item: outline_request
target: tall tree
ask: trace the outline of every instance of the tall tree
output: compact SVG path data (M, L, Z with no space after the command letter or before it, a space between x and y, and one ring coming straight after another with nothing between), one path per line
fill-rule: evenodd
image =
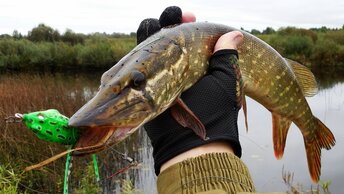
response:
M39 24L38 26L32 29L32 31L29 31L28 35L28 39L32 41L38 42L41 41L47 41L51 42L58 41L60 37L60 35L58 31L53 29L50 27L44 24Z

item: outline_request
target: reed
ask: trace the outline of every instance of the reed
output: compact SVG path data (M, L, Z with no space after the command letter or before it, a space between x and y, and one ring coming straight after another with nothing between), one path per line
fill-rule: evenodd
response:
M24 167L37 163L66 149L66 147L61 145L51 143L40 140L29 130L21 124L6 123L4 118L19 113L24 113L54 108L58 110L63 114L69 117L87 101L94 93L98 85L98 82L88 83L90 79L86 79L81 76L75 75L66 76L59 74L35 74L31 75L27 74L13 74L0 74L0 155L0 165L13 164L13 173L20 175L20 183L18 189L27 190L20 185L28 186L42 192L53 193L59 192L62 186L62 179L64 164L63 160L55 162L39 171L34 171L22 174Z

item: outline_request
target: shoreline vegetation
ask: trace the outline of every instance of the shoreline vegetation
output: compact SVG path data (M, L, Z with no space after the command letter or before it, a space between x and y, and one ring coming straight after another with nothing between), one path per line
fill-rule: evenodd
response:
M116 32L111 34L101 33L84 34L76 33L69 29L60 34L59 32L51 27L44 24L40 24L27 33L27 35L23 35L14 29L13 35L4 34L0 35L0 71L53 71L51 72L70 70L84 71L105 70L111 67L115 64L126 54L136 46L136 33L125 34ZM297 61L313 69L321 69L321 71L330 72L334 69L344 72L344 24L342 28L331 29L326 27L306 29L293 27L287 27L276 30L268 26L263 32L254 29L248 32L257 36L272 46L283 56Z

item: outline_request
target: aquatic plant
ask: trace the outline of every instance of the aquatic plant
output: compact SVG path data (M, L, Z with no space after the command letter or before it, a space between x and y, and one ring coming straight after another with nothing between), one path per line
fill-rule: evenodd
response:
M294 173L286 170L285 170L283 166L282 171L282 179L285 184L288 188L289 190L286 192L289 194L320 194L321 192L320 187L322 188L323 194L330 194L329 187L331 185L331 181L319 181L319 182L315 187L315 189L313 185L310 186L310 189L305 189L303 185L299 183L294 183Z

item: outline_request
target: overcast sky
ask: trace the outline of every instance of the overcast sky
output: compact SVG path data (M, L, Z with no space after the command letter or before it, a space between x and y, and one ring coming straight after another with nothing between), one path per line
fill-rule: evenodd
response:
M67 29L80 33L104 32L108 33L119 32L128 33L135 32L141 20L150 17L158 17L164 8L170 5L179 5L183 10L194 12L198 21L206 21L220 23L238 28L242 27L248 30L255 29L262 30L268 27L272 27L277 30L280 27L293 26L306 28L326 26L333 28L341 28L344 23L344 0L236 0L158 0L143 0L139 1L131 0L57 0L53 1L49 0L1 0L0 5L0 34L12 34L15 29L26 35L28 31L37 26L38 24L43 23L57 30L62 34Z

